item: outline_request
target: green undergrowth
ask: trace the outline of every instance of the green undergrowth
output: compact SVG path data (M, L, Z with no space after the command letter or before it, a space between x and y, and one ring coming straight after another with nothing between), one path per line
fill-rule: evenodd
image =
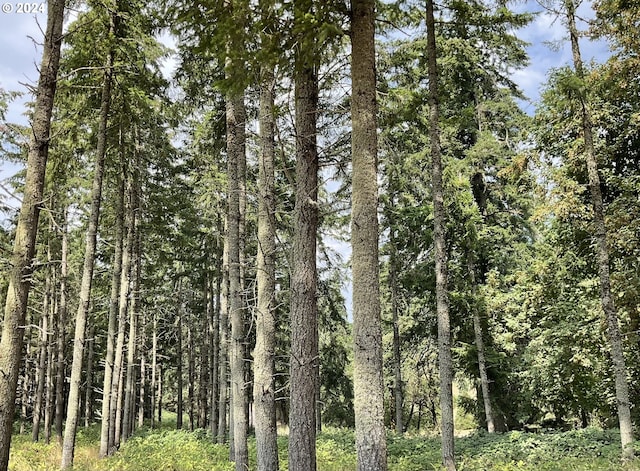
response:
M490 434L480 431L456 440L456 458L459 471L568 471L611 470L640 471L640 465L637 461L621 464L618 431L589 428L582 430L563 432L535 433L513 432L502 434ZM228 446L214 444L206 430L187 431L170 429L165 427L161 430L142 428L112 456L106 459L98 459L99 426L79 430L74 470L79 471L231 471L235 467L228 461ZM389 471L419 471L440 470L440 443L438 437L420 436L398 436L391 433L388 438ZM317 462L319 471L350 471L356 468L353 430L328 428L317 439ZM30 436L17 436L13 438L10 471L51 471L59 469L60 447L56 444L31 443ZM287 454L287 436L280 436L278 440L281 471L288 471ZM249 439L250 468L255 470L255 440ZM640 445L636 451L640 455Z

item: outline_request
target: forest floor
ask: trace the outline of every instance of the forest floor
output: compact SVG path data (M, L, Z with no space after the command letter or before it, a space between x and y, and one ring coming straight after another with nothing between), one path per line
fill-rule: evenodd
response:
M456 458L459 471L522 471L640 470L640 460L623 464L619 461L620 451L618 431L589 428L576 431L536 433L513 432L492 435L479 431L456 440ZM171 422L164 422L161 429L142 428L111 457L102 460L98 456L100 428L99 423L87 429L79 429L75 458L75 471L232 471L235 467L228 461L228 448L223 445L213 444L206 430L187 431L170 429ZM388 438L389 471L427 471L440 469L440 444L437 436L399 436L390 434ZM317 446L318 471L351 471L355 469L354 430L329 428L318 437ZM30 435L15 435L13 439L9 471L53 471L59 469L61 449L58 444L32 443ZM278 437L280 452L280 470L287 471L287 437L283 435ZM250 440L250 461L255 466L255 440ZM640 447L635 452L640 455Z

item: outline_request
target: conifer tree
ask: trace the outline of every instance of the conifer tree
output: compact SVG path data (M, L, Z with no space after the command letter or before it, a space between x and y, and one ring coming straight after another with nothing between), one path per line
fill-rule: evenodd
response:
M427 0L426 16L427 38L427 54L429 89L429 131L432 166L432 186L434 210L434 231L437 317L438 323L438 355L440 382L440 398L442 449L443 464L448 471L455 471L454 448L453 395L452 388L453 374L448 289L448 263L445 226L446 222L446 215L444 202L443 175L440 141L437 55L434 10L434 4L432 0Z
M65 432L61 465L61 469L68 469L73 466L76 432L79 418L80 388L84 354L87 317L89 313L98 228L102 198L102 185L105 167L105 163L107 139L107 129L111 99L111 91L114 55L111 49L107 55L104 71L99 121L97 146L91 200L90 218L86 235L84 260L82 278L80 290L80 300L75 320L75 331L69 396L65 426ZM112 39L115 27L115 19L111 16L109 24L108 40Z
M257 457L257 467L259 471L274 471L278 469L278 458L275 397L276 298L275 282L276 258L276 240L275 161L275 105L274 89L275 85L274 68L267 60L266 64L261 65L259 122L260 126L260 147L258 186L258 247L257 268L256 343L254 351L254 380L253 393ZM264 33L261 38L264 49L273 48L273 34L268 34L273 13L272 3L264 0L261 4Z
M351 62L352 82L352 161L353 173L351 233L353 286L354 397L356 429L357 468L361 471L387 470L383 397L384 393L382 365L382 333L381 329L378 256L378 221L377 217L378 199L377 176L377 117L374 32L374 0L355 0L352 4L352 58Z
M318 56L315 33L311 19L315 13L316 3L312 0L295 0L294 5L294 19L300 35L297 39L294 70L296 151L295 204L293 226L290 316L291 330L290 378L289 468L293 471L316 471L316 395L318 344L316 242L318 222L318 154L317 150Z
M56 88L60 57L60 50L63 39L62 32L66 0L52 0L48 5L48 12L40 72L36 96L29 143L25 189L17 225L11 264L0 345L0 437L0 470L7 470L13 425L17 383L22 354L24 331L22 327L25 323L35 249L35 245L50 141L51 118Z
M584 144L584 150L589 182L589 187L593 212L597 250L598 270L601 302L608 326L607 331L613 366L617 407L623 459L631 459L634 455L634 451L631 445L633 441L633 429L631 417L631 405L629 397L629 387L627 381L627 371L618 316L611 290L610 266L605 217L600 178L594 143L593 121L591 114L589 99L583 86L579 86L576 91L579 100ZM585 75L579 42L579 36L576 24L576 14L574 0L565 0L564 4L571 44L575 73L578 80L584 85Z

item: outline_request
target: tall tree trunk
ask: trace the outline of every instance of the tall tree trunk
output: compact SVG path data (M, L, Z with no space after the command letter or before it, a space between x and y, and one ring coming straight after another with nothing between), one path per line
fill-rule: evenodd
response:
M34 105L23 199L17 223L11 265L0 344L0 389L0 470L5 470L8 464L15 407L16 392L21 359L28 297L30 288L39 215L42 199L50 135L51 117L57 81L65 4L65 0L51 0L48 4L48 14L39 81Z
M486 419L488 433L495 433L495 426L493 414L493 410L491 402L484 344L482 325L479 308L473 305L472 310L475 342L477 351L478 364L484 410ZM477 284L475 274L475 265L472 254L470 251L467 256L468 270L471 286L471 291L475 299L477 296Z
M163 393L163 389L164 369L163 365L159 363L158 367L159 371L158 378L158 391L157 395L158 399L158 408L157 413L158 411L157 420L158 424L162 424L162 415Z
M219 414L217 442L221 444L226 442L227 426L228 379L229 326L229 311L228 307L229 295L229 248L228 223L225 223L225 236L223 245L222 277L220 315L220 338L219 361Z
M133 184L131 190L131 203L133 215L133 236L131 248L131 300L129 318L129 331L127 351L127 361L123 417L123 430L122 437L123 443L133 433L135 413L135 391L136 375L135 364L138 329L138 320L140 316L140 280L141 270L140 265L141 261L140 244L140 225L141 177L141 158L138 150L140 146L137 126L133 127L132 134L135 142L133 162L134 167L132 172Z
M122 267L121 271L118 304L118 325L113 364L110 405L109 420L109 451L117 449L120 443L122 394L123 390L121 379L122 375L126 324L129 304L132 258L135 230L135 214L133 206L133 179L131 169L126 175L125 218L124 227L127 229L123 247ZM125 162L121 128L120 138L121 160Z
M47 338L46 353L47 357L46 361L44 411L44 440L46 444L50 444L55 404L54 393L54 384L55 364L54 359L55 352L54 345L55 333L57 328L56 323L56 318L59 306L59 282L60 264L55 264L52 269L51 301L49 310L47 314L49 318L48 322L49 334ZM63 211L62 225L54 224L55 237L58 241L58 231L62 231L66 224L66 207ZM56 250L53 256L56 260L61 260L61 253Z
M68 304L68 239L67 222L68 212L64 211L65 223L62 229L61 254L60 281L60 299L58 308L57 325L57 343L55 401L56 410L55 413L55 422L56 434L59 445L62 446L63 423L65 406L64 398L65 372L65 359L66 331Z
M290 376L289 469L293 471L316 471L316 393L318 350L316 240L318 223L318 158L316 138L318 93L317 72L317 55L314 43L314 30L303 31L295 52L295 118L296 140L296 180L293 241L292 247L291 300L290 315L291 333ZM310 0L295 0L294 5L294 21L303 25L303 16L314 12L314 2Z
M321 389L320 366L320 361L316 362L316 370L314 373L314 377L316 378L315 393L316 415L316 433L319 434L322 432L322 412Z
M260 152L258 182L258 231L257 276L257 296L256 343L254 353L254 378L253 391L257 456L257 471L274 471L278 469L278 456L275 405L275 385L274 381L275 367L276 325L275 296L275 239L276 235L275 216L276 207L275 194L275 143L274 90L275 80L272 66L263 66L261 70L260 109L259 113L260 127Z
M403 406L403 391L402 364L400 343L399 320L399 303L398 282L397 278L398 272L398 266L394 229L391 229L392 233L392 253L390 259L390 276L391 303L393 332L393 357L394 379L395 428L397 434L402 434L404 431Z
M198 407L197 428L206 428L208 415L208 394L210 393L209 382L209 375L210 371L209 364L210 358L209 347L212 343L211 332L209 328L210 314L208 303L208 296L207 289L205 286L205 316L201 321L200 354L198 382L198 393L197 397Z
M432 184L434 211L434 230L437 320L438 326L438 350L440 385L442 452L443 464L448 471L455 471L453 393L452 389L453 375L448 291L447 282L447 257L445 232L446 222L446 215L444 203L443 176L440 142L437 56L433 0L426 1L427 50L429 93L429 131L432 165Z
M91 325L87 341L89 345L87 356L86 384L84 412L85 420L84 424L85 428L89 427L93 419L93 372L95 336L95 325Z
M54 398L54 383L53 379L54 373L54 344L53 340L56 329L55 322L59 306L55 295L53 299L53 304L49 312L49 327L52 331L52 335L48 335L47 350L46 387L46 396L44 412L44 440L46 444L50 443L55 401Z
M61 465L61 469L70 469L73 465L77 425L79 418L80 390L83 362L86 323L89 311L91 294L101 202L107 140L107 128L111 96L111 88L114 54L110 51L107 57L104 72L99 123L97 148L91 199L91 209L85 243L85 250L82 277L79 296L79 304L76 316L72 367L71 371L70 388L67 410ZM113 35L115 25L112 18L108 35Z
M123 414L124 392L124 378L125 380L124 356L123 355L119 373L119 378L115 406L115 418L114 425L115 423L114 438L114 448L119 448L122 438Z
M475 340L477 352L479 372L481 383L481 388L488 433L495 433L495 425L491 401L489 385L483 336L483 332L480 314L477 308L474 308L473 313L473 319Z
M115 339L117 326L120 284L122 271L124 236L125 186L124 175L125 164L121 162L123 171L118 177L118 185L116 207L115 243L109 307L103 386L102 415L99 457L106 457L110 452L110 439L109 434L111 427L110 414L112 395L111 386L113 379Z
M129 330L127 351L125 385L123 415L122 442L126 441L133 431L132 411L134 411L135 389L135 361L136 349L137 327L137 317L138 313L135 307L135 301L132 301L132 306L129 313ZM135 278L135 267L132 274ZM131 290L134 291L133 296L135 298L135 290Z
M595 236L597 244L597 255L601 302L608 324L607 331L614 373L617 407L620 431L623 459L633 459L634 451L631 445L633 441L633 433L627 377L627 370L625 362L622 337L620 330L618 316L611 290L609 252L606 229L603 200L600 185L600 179L593 138L593 127L589 101L584 88L580 88L580 96L585 156L589 179L589 186L594 214ZM575 70L577 76L581 81L585 81L585 76L579 43L579 35L575 21L575 5L573 0L565 0L566 10Z
M472 308L475 341L477 352L481 391L488 433L495 433L495 422L491 400L489 382L488 378L482 324L480 314L480 310L477 303ZM485 183L481 173L477 172L471 179L470 183L472 188L473 195L480 214L485 218L487 202L484 187ZM475 301L478 297L478 284L476 276L476 264L474 254L477 241L474 236L469 242L469 246L467 254L467 265L472 296ZM481 131L483 118L479 106L476 105L478 117L478 130ZM484 272L482 276L487 275Z
M29 402L30 390L32 385L32 381L31 377L33 370L30 365L32 360L31 355L31 336L29 332L27 336L23 364L24 362L21 390L22 392L20 400L21 408L20 435L25 434L28 420L29 420ZM25 325L31 325L31 317L30 313L27 313Z
M182 281L180 278L177 282L178 303L176 307L177 311L177 330L176 359L176 404L177 412L176 429L182 429L183 425L183 405L183 347L182 343L183 326L183 322L182 318L183 314L183 302Z
M195 354L194 350L195 346L192 322L188 322L187 331L187 339L188 375L188 404L189 408L188 412L189 422L189 431L194 431L194 418L195 388Z
M140 358L140 386L138 406L138 427L142 427L144 423L145 400L146 368L146 317L141 307L142 261L142 235L140 218L137 221L138 226L136 235L135 248L135 252L136 256L134 286L133 284L134 294L134 310L137 314L140 325L137 330L139 334ZM140 180L138 182L138 211L141 211L141 206L142 196L141 198L142 184ZM138 164L139 171L141 169L140 162ZM141 178L141 171L138 176Z
M226 100L228 177L229 184L228 196L229 282L229 314L231 322L231 334L230 361L233 429L234 459L237 471L244 471L248 465L248 450L247 445L248 419L246 414L247 390L245 383L244 355L245 351L244 315L241 280L240 237L241 163L245 158L245 123L244 92L236 94L228 94Z
M123 431L122 435L123 443L133 432L135 412L135 361L138 330L137 326L140 315L140 250L140 196L141 186L140 157L136 150L135 161L135 167L133 171L133 183L131 196L133 217L133 236L131 249L132 253L131 258L132 262L131 273L131 302L129 316L129 331L127 351L127 361L123 418Z
M44 298L40 326L40 340L38 362L38 366L36 376L36 394L34 404L32 431L32 440L36 443L39 439L40 425L42 417L42 412L44 400L46 373L47 348L49 335L48 330L49 311L51 302L52 280L52 270L49 266L46 276ZM48 260L51 264L51 247L49 243L48 254Z
M352 257L354 369L354 404L356 429L357 470L362 471L386 470L387 466L383 400L384 394L382 355L382 336L379 299L378 234L377 140L375 56L374 34L375 0L353 0L352 5L352 55L351 62L352 84L352 209L351 232Z
M218 431L218 420L219 412L218 401L220 385L219 376L220 340L219 323L220 325L220 299L221 273L216 279L215 299L212 292L211 281L208 282L209 300L208 305L210 310L210 326L212 338L211 359L211 391L210 398L211 404L210 408L211 412L211 435L214 441L217 441Z
M153 315L152 338L152 352L151 375L150 394L151 392L151 411L150 415L151 421L151 429L155 428L155 415L157 403L157 396L156 392L157 384L157 372L158 368L157 357L157 313L154 309Z
M147 375L146 370L147 367L146 362L146 357L144 348L141 349L140 366L140 383L138 401L137 428L141 428L144 424L145 412L146 388ZM140 330L144 332L144 327Z

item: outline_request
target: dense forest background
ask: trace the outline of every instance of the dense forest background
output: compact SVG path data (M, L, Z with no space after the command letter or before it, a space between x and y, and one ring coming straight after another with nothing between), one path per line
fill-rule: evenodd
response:
M316 436L325 426L355 427L359 469L385 469L385 428L401 435L442 430L443 464L452 470L454 431L483 428L490 432L619 427L623 456L632 457L632 424L639 424L640 376L640 116L639 7L632 2L598 0L587 20L578 15L573 0L543 2L536 7L554 15L572 47L572 61L551 70L532 116L521 109L525 98L512 77L527 64L526 45L517 32L535 18L505 1L384 2L376 4L373 44L373 1L231 1L142 3L136 0L100 0L70 4L50 0L43 59L27 126L6 121L5 110L17 92L0 89L1 162L20 169L0 192L0 298L6 299L0 354L0 436L5 470L12 432L63 444L63 469L72 466L77 427L101 423L100 456L112 455L140 426L159 427L167 410L176 415L177 428L207 430L212 441L231 444L231 456L240 470L248 463L247 434L255 429L259 469L278 469L276 427L289 426L289 469L316 469ZM612 54L603 63L583 63L580 44L589 38L607 41ZM172 45L177 63L171 78L161 72Z

